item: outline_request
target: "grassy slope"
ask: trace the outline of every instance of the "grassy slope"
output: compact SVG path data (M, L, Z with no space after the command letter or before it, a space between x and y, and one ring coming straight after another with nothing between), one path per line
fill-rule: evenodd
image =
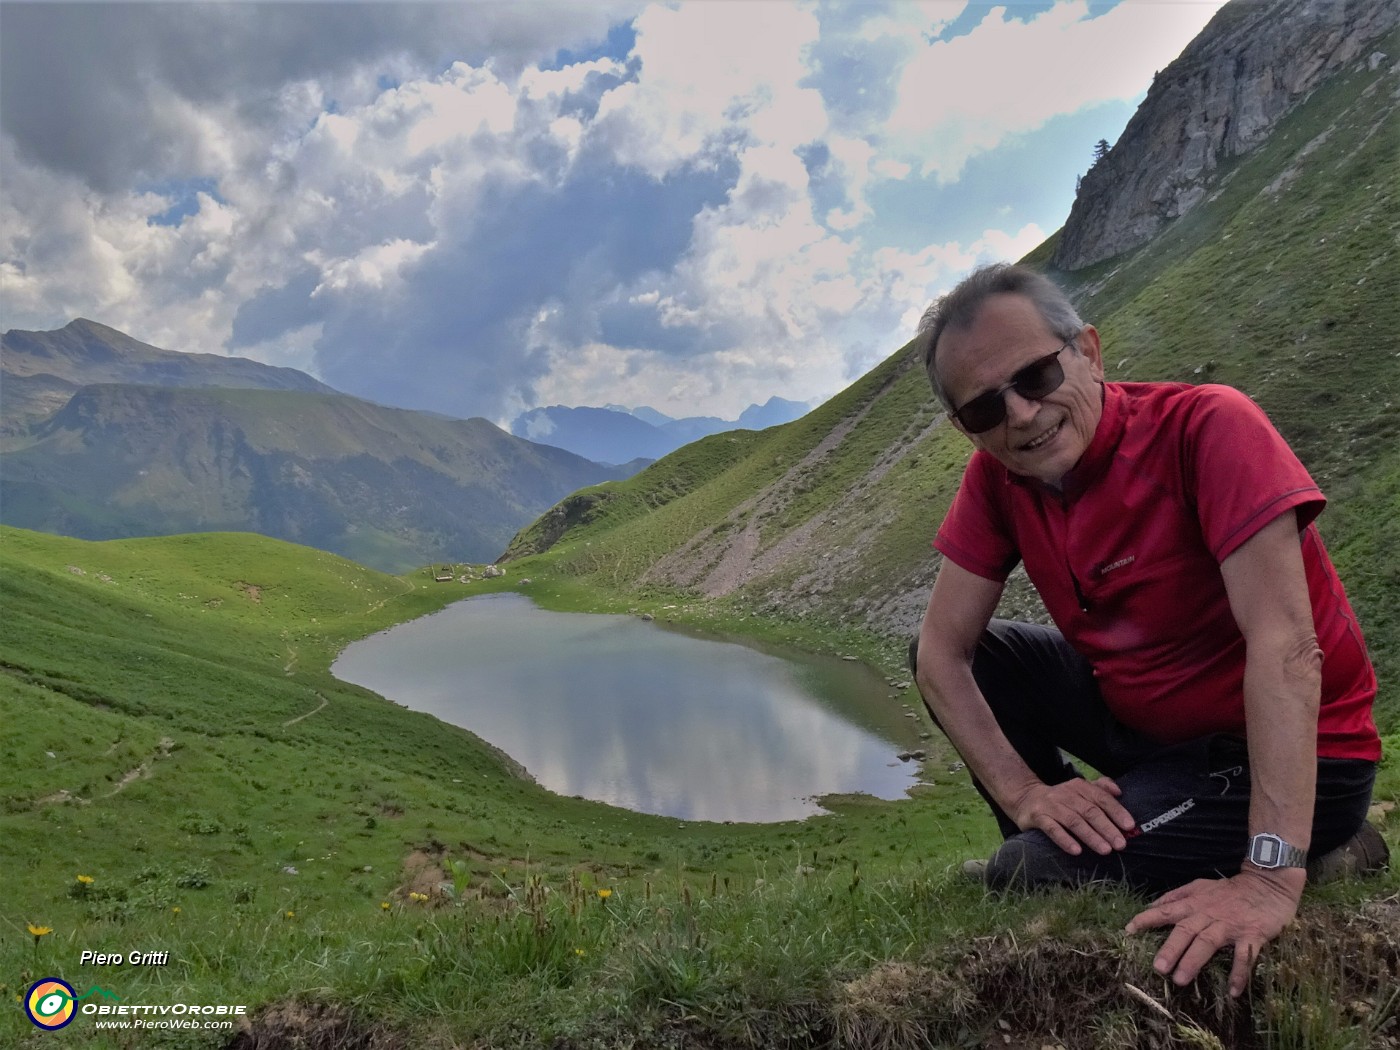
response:
M725 434L681 449L629 480L585 490L607 509L566 532L541 560L540 567L608 588L630 589L641 597L720 597L720 607L782 618L809 618L825 627L851 627L888 633L901 616L885 614L885 602L900 603L904 627L926 596L934 565L927 546L934 524L951 499L968 453L964 442L938 422L922 372L903 351L800 420L735 440ZM522 557L540 548L550 521L543 519L513 542L507 557ZM741 571L728 581L710 578L734 548L754 552L736 560ZM693 469L702 457L707 469Z
M0 725L0 841L6 883L0 901L0 984L18 991L42 971L80 980L105 978L126 997L194 995L258 1004L302 994L312 973L317 987L380 998L375 1012L404 1013L402 996L366 985L365 966L412 967L420 959L422 926L406 897L409 887L437 882L404 866L415 847L442 848L434 873L460 860L474 900L496 912L533 874L563 884L570 874L639 895L646 881L739 886L811 863L823 876L857 861L874 874L914 864L940 871L964 849L985 850L989 838L964 783L943 784L898 807L855 799L839 805L840 815L784 825L686 825L549 794L512 773L509 763L472 736L331 678L328 663L346 640L433 610L471 589L383 575L325 553L239 533L93 543L4 528L0 533ZM83 950L169 950L178 962L164 970L96 972L76 965ZM518 1024L516 1008L498 1002L486 1015L464 1020L460 1003L439 1012L452 1024ZM0 1011L0 1045L26 1031L22 1016ZM24 930L29 922L56 930L36 950ZM97 879L85 897L74 891L79 873Z

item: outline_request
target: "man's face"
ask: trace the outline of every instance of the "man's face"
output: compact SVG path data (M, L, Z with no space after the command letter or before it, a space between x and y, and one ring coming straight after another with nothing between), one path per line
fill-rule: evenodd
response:
M1012 389L1005 391L1006 419L983 433L967 435L976 447L984 449L1014 473L1037 479L1056 488L1089 446L1101 417L1103 372L1097 331L1088 325L1075 340L1058 358L1066 376L1063 384L1040 401L1027 399ZM940 378L955 409L980 394L999 388L1022 368L1054 351L1064 342L1051 332L1028 297L1008 293L990 297L981 307L972 325L964 330L946 329L939 341L936 358Z

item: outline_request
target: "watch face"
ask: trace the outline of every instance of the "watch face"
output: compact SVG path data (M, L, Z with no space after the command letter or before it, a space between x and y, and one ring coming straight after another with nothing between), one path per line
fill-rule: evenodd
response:
M1282 841L1275 836L1261 835L1255 837L1253 841L1253 855L1251 859L1257 866L1269 868L1278 866L1281 853Z

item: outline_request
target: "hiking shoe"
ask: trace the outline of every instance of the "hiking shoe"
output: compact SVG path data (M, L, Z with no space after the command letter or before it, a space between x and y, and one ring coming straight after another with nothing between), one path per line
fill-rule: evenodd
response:
M1310 883L1318 884L1360 877L1381 871L1388 865L1389 850L1378 829L1367 821L1363 823L1357 833L1339 847L1308 862L1307 877Z
M960 868L960 872L965 878L985 884L988 865L988 860L975 858L964 861Z

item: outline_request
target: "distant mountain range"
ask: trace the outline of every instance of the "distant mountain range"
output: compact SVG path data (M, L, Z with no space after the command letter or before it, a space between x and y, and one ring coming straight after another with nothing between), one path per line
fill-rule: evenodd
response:
M517 436L563 448L596 462L622 464L642 460L654 460L705 436L735 429L760 430L797 420L809 410L808 404L772 396L764 405L751 405L735 420L724 420L714 416L673 418L647 406L630 409L614 403L598 408L553 406L526 411L511 423L511 432Z
M484 419L455 420L428 413L388 408L335 392L306 374L245 359L162 350L87 319L51 332L8 331L0 339L0 522L89 540L204 531L251 531L328 550L385 571L401 571L436 560L487 562L499 554L515 531L570 491L629 473L507 434Z

